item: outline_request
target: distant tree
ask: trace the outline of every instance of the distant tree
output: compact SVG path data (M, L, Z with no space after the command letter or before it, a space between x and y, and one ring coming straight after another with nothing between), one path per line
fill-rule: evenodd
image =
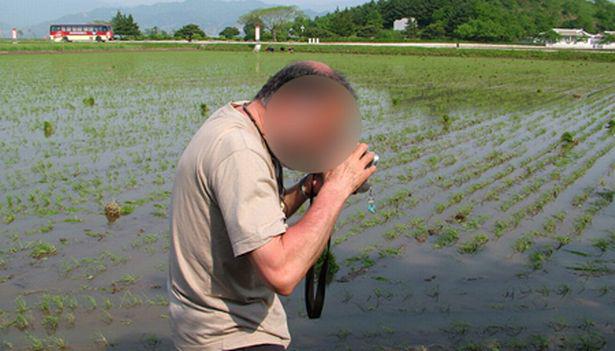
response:
M239 23L244 25L244 30L248 24L252 25L260 24L264 31L268 31L271 35L273 41L277 41L279 36L287 32L295 18L303 15L303 12L299 10L296 6L278 6L254 10L240 17ZM247 35L249 33L245 31Z
M138 24L134 20L133 16L130 14L127 16L123 14L118 10L115 16L111 19L111 23L113 28L114 33L124 37L136 37L141 35L141 33Z
M615 3L608 0L594 0L595 10L596 26L598 30L615 30Z
M156 26L153 27L145 30L144 29L144 33L147 38L155 40L160 40L171 39L172 37L169 33L163 30Z
M372 5L361 8L363 9L359 13L359 19L355 21L360 25L357 35L363 37L375 37L383 28L383 19L374 2L368 4Z
M255 27L257 24L261 26L261 29L263 26L262 21L258 18L254 16L252 16L248 18L244 18L243 23L242 21L243 26L244 38L246 40L254 40L255 38ZM261 33L262 37L264 33Z
M180 39L184 39L190 41L194 39L202 39L206 38L206 34L198 25L194 24L189 24L184 26L175 32L174 37Z
M350 10L345 10L341 11L337 10L331 14L332 18L327 22L326 28L339 36L345 37L354 36L357 31L357 25L354 21L353 15Z
M577 1L564 1L562 8L562 11L566 19L562 24L563 27L570 28L582 28L590 32L595 31L595 20L593 16L595 9L592 2L579 0Z
M415 21L410 21L407 25L403 32L404 35L408 38L417 38L419 35L419 30L417 25Z
M384 29L379 31L375 37L375 38L379 39L383 39L389 41L402 41L405 37L404 33L402 32L391 29Z
M373 38L377 36L378 34L382 29L381 27L378 27L374 25L366 25L360 28L359 28L357 32L357 36L362 37L369 38Z
M335 36L336 34L326 29L315 26L312 26L304 30L304 37L322 38L326 38Z
M310 18L304 15L300 15L295 18L295 19L292 24L292 27L294 35L298 37L306 37L306 30L314 25L312 23L310 19Z
M233 38L239 35L240 33L239 29L235 27L229 27L231 26L224 28L219 34L221 37L230 38L228 39Z
M420 33L421 37L429 39L436 38L442 38L446 36L446 32L444 22L440 21L438 21L430 24L424 28L422 29Z
M601 44L607 44L614 43L615 41L615 36L610 34L604 34L600 41Z

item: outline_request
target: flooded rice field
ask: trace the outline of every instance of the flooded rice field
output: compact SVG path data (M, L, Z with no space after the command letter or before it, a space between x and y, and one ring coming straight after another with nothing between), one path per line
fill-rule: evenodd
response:
M267 77L289 62L301 59L319 59L344 72L358 90L363 118L363 138L382 157L381 166L373 182L377 211L369 213L365 194L351 198L338 223L332 245L338 268L329 287L321 320L306 319L302 285L285 302L294 350L404 350L408 349L527 350L595 350L615 348L615 64L604 63L473 58L264 54L183 51L36 55L5 55L0 58L0 350L164 350L170 347L165 280L169 242L167 214L176 161L189 140L210 113L230 100L250 99ZM288 171L288 183L301 176Z

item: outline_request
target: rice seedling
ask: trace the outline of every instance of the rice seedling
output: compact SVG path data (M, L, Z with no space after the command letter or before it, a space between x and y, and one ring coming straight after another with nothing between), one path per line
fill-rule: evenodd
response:
M97 333L94 339L94 342L98 345L102 347L107 348L111 345L110 344L108 340L102 333L103 332L97 332Z
M60 336L54 335L52 335L47 337L48 343L49 344L53 347L58 350L67 350L70 348L69 347L64 338Z
M42 340L36 336L28 332L27 331L26 336L26 337L30 346L29 346L32 351L42 351L45 349L45 345L43 341L44 340Z
M29 320L27 316L26 315L22 313L18 313L15 317L14 321L11 324L15 326L18 330L23 331L30 328L31 325Z
M530 262L530 266L533 270L537 270L542 268L544 264L552 255L555 250L551 247L544 247L546 248L539 249L533 252L529 256Z
M399 256L401 255L403 251L403 247L401 246L399 247L393 247L381 248L378 252L380 258Z
M51 121L44 121L43 126L44 136L47 138L53 135L54 131L54 127Z
M339 265L336 260L334 253L329 249L326 254L328 257L328 268L326 278L326 284L330 284L338 271L340 269ZM316 263L315 268L315 272L320 272L323 262L324 264L325 254L323 254Z
M95 105L95 98L90 96L83 99L83 104L88 107L91 107Z
M581 275L588 276L600 276L612 274L615 272L612 268L609 267L605 261L601 260L591 260L583 263L566 267L568 269L576 272Z
M483 249L489 240L487 234L481 233L476 235L469 240L463 243L459 246L458 251L463 254L475 254L479 251Z
M199 106L199 110L201 114L201 116L206 117L210 116L209 115L209 106L205 103L201 103Z
M522 253L526 251L532 247L533 245L533 241L531 237L526 234L524 234L524 235L516 240L513 247L516 252Z
M50 256L57 254L57 249L53 244L46 242L42 241L38 241L32 246L30 254L31 257L37 259L45 259Z
M46 315L48 316L44 316L41 322L44 327L47 331L49 334L53 333L57 330L59 323L60 317L58 316Z
M446 114L440 117L440 121L444 129L447 130L450 126L452 122L452 120L450 116Z
M570 132L566 131L561 135L560 140L561 142L564 147L570 147L575 145L578 144L578 140L575 139L573 134Z

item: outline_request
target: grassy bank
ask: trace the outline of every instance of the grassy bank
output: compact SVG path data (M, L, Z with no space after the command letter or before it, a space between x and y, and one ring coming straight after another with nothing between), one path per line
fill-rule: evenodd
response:
M16 43L6 40L0 40L0 53L41 52L67 52L90 51L134 50L171 49L196 49L200 45L193 44L170 42L159 42L155 43L147 42L125 42L103 43L90 42L84 43L58 43L40 40L34 40L20 41Z
M549 51L543 50L517 50L495 49L464 49L442 48L404 47L382 46L344 45L337 45L321 44L319 45L297 45L293 47L296 52L315 53L367 54L368 55L398 55L421 56L469 57L513 58L524 59L555 60L578 60L598 62L615 62L615 54L608 52L596 52L582 51L560 50ZM206 50L231 51L243 51L252 50L253 45L219 44L205 44L198 48ZM287 47L289 45L269 45L277 50L283 46Z
M380 55L436 56L451 57L481 57L548 60L575 60L599 62L615 62L615 53L609 52L558 50L547 51L542 49L532 50L486 49L470 49L407 47L379 46L321 44L319 45L293 45L296 52ZM9 53L54 52L106 51L119 50L136 51L147 50L194 50L223 51L251 51L254 46L250 44L232 43L213 43L207 44L175 42L125 42L103 43L57 43L39 40L21 41L15 44L10 41L0 41L0 53L11 54ZM276 44L272 45L262 44L278 49L289 44Z

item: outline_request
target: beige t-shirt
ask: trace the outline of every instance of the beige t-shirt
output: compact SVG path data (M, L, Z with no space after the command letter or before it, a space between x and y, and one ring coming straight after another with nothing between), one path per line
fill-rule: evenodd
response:
M274 164L258 131L249 118L238 111L229 103L214 113L201 127L192 139L179 160L172 197L172 208L170 222L171 239L168 286L172 335L176 348L183 350L223 350L265 343L279 344L288 347L290 340L285 311L277 295L270 289L249 260L247 253L265 244L273 237L285 232L287 228L285 215L281 207Z

